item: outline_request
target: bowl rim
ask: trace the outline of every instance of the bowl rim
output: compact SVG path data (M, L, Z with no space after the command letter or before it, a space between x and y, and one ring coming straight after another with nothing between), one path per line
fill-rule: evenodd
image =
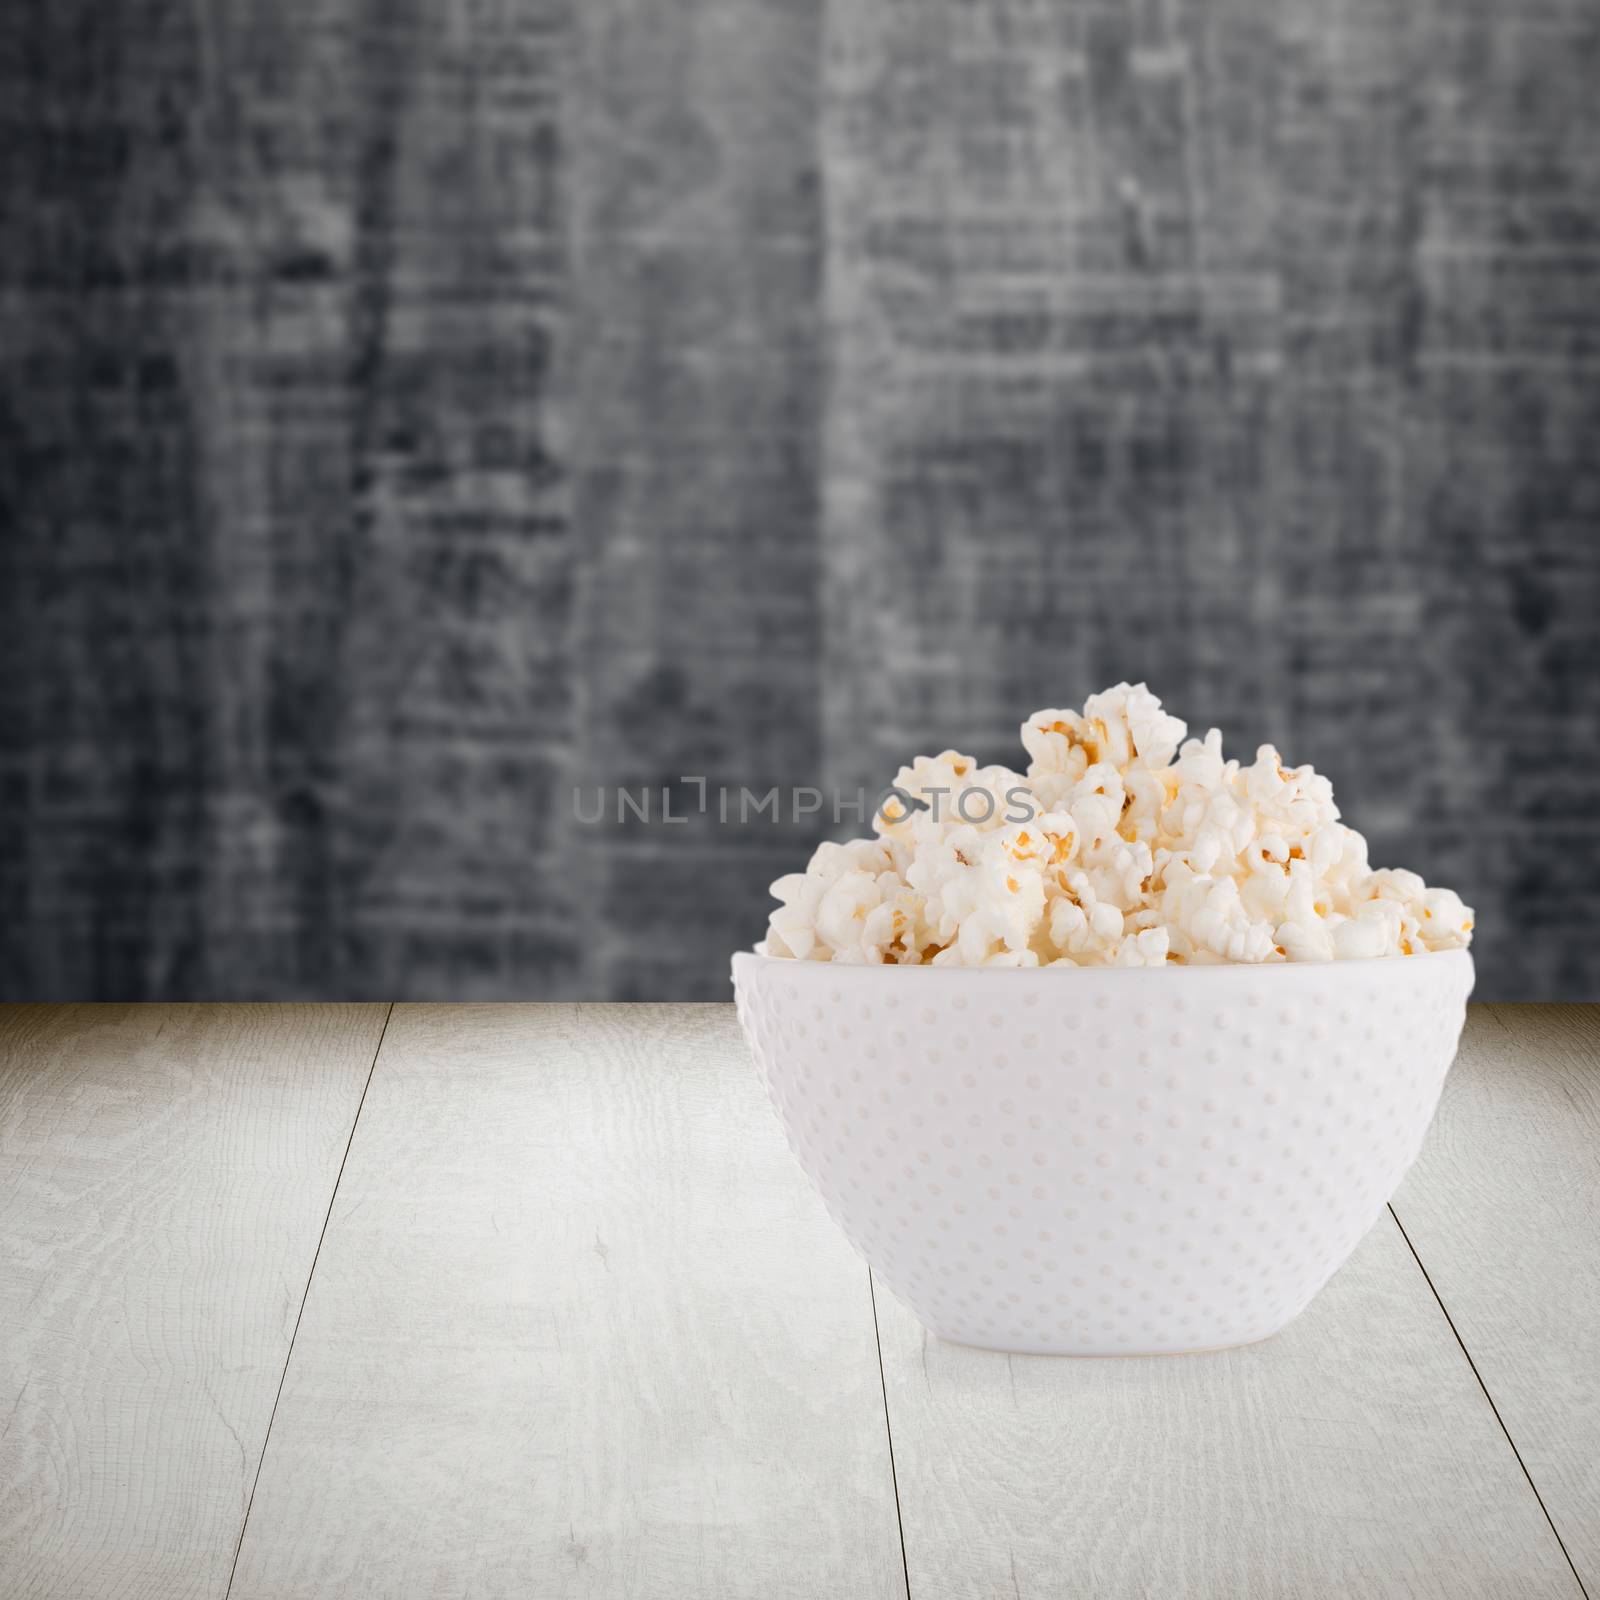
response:
M1230 962L1197 965L1168 963L1160 967L1120 967L1104 965L1068 967L986 967L845 963L777 957L765 951L763 941L755 947L734 952L731 965L736 972L742 963L787 971L806 969L837 979L840 973L890 972L948 977L960 974L967 978L1002 975L1021 980L1038 979L1048 973L1071 982L1079 974L1145 981L1195 981L1200 974L1209 979L1221 974L1257 974L1271 972L1319 973L1330 970L1407 967L1418 961L1436 964L1453 961L1474 969L1470 947L1405 955L1304 962Z

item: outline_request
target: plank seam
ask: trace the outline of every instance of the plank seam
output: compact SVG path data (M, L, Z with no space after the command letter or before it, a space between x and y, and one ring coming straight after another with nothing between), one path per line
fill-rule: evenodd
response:
M869 1290L873 1316L875 1345L879 1369L885 1427L902 1562L903 1583L907 1600L911 1600L904 1531L893 1444L877 1310L874 1274L868 1268Z
M1589 1600L1588 1591L1529 1469L1507 1426L1489 1389L1448 1309L1391 1202L1387 1208L1425 1280L1477 1382L1525 1478L1566 1561L1583 1600Z
M252 1482L223 1600L229 1600L235 1580L242 1547L271 1434L305 1307L354 1137L392 1016L394 1005L392 1001L388 1007L346 1141L302 1295L258 1459L257 1470Z

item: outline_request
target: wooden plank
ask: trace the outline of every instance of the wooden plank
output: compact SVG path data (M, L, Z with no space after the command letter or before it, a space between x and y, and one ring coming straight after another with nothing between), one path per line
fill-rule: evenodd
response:
M1474 1007L1429 1141L1393 1205L1485 1384L1590 1595L1600 1594L1600 1006Z
M223 1595L263 1441L331 1194L383 1026L386 1007L159 1007L7 1008L0 1012L0 1216L4 1217L0 1318L0 1587L9 1596L170 1600Z
M766 887L828 824L574 829L573 787L710 782L880 787L910 754L951 742L1010 759L1022 716L1134 675L1247 755L1261 738L1326 769L1375 854L1458 886L1479 911L1482 995L1586 998L1600 977L1593 618L1598 610L1600 175L1590 112L1600 55L1593 0L1185 0L402 0L226 0L200 5L14 0L0 8L0 793L0 995L23 998L363 995L722 997L726 951L760 932Z
M1246 757L1264 739L1328 772L1374 855L1457 887L1479 910L1480 992L1487 997L1578 998L1593 994L1597 944L1584 934L1600 887L1591 759L1600 680L1584 671L1600 594L1600 563L1576 507L1596 503L1593 293L1600 193L1581 115L1600 49L1585 0L1551 0L1514 16L1495 3L1218 0L1160 7L1103 0L840 0L828 8L822 148L830 379L824 431L825 739L832 779L877 786L912 752L954 744L986 759L1015 757L1014 726L1033 706L1070 703L1118 677L1147 678L1199 731L1216 724ZM1508 738L1482 740L1486 706ZM1560 691L1529 692L1553 669Z
M378 1594L466 1596L900 1595L904 1590L868 1279L794 1165L759 1088L729 1007L421 1007L396 1010L354 1140L295 1348L241 1550L233 1600Z
M566 354L566 87L572 78L569 0L383 5L367 0L244 0L130 16L78 0L0 18L0 101L8 106L7 205L0 215L0 339L28 394L0 378L6 447L0 455L0 722L9 825L0 833L0 893L26 912L0 925L0 996L32 999L384 997L406 983L455 994L569 992L583 945L570 936L577 895L555 824L570 800L572 567Z
M589 998L726 1000L728 952L755 941L770 909L769 882L811 851L823 831L816 818L739 825L721 818L715 786L816 785L821 767L820 431L827 384L821 306L825 254L817 155L824 0L682 0L643 7L634 0L583 0L573 7L576 65L571 127L573 349L567 373L576 392L573 501L579 544L573 646L582 712L575 725L576 761L587 789L623 786L648 797L657 820L667 785L677 824L630 825L626 837L652 864L640 874L614 823L577 829ZM699 776L711 787L707 812L700 789L679 779ZM561 816L571 819L571 794L560 791Z
M644 832L656 865L644 876L617 869L614 830L572 832L575 767L595 783L675 783L681 773L755 785L815 783L820 763L818 517L822 240L815 146L822 0L699 0L648 9L614 0L241 0L132 18L86 0L0 11L0 99L8 108L0 246L0 525L0 777L9 801L0 841L0 900L26 911L0 922L0 997L76 999L448 995L726 997L726 952L760 933L770 880L816 841L815 823L800 826L784 863L763 856L767 824L732 833L700 818L699 842L735 843L711 877L677 850L687 829Z
M1114 1360L1007 1357L937 1342L880 1289L878 1310L911 1592L919 1600L961 1596L1227 1597L1459 1597L1579 1596L1571 1571L1448 1326L1392 1219L1386 1216L1309 1309L1282 1334L1258 1346L1213 1355Z

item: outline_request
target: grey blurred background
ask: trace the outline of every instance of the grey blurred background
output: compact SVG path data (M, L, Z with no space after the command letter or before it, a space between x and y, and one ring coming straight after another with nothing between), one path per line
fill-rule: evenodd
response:
M676 783L880 785L907 755L947 744L1014 761L1022 716L1132 676L1246 757L1263 738L1327 771L1375 857L1456 886L1478 908L1481 997L1595 999L1600 988L1596 616L1600 603L1600 0L291 0L11 0L0 19L0 804L6 997L725 997L727 952L759 935L769 879L803 861L815 824L579 824L573 790Z

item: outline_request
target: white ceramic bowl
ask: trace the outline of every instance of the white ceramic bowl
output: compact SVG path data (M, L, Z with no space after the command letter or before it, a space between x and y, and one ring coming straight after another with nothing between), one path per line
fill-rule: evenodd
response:
M732 963L740 1019L791 1146L836 1221L879 1278L938 1336L1018 1352L1105 1354L1198 1351L1255 1342L1277 1332L1305 1307L1376 1220L1418 1151L1455 1051L1474 972L1463 951L1370 961L1206 968L989 970L839 966L740 953Z

